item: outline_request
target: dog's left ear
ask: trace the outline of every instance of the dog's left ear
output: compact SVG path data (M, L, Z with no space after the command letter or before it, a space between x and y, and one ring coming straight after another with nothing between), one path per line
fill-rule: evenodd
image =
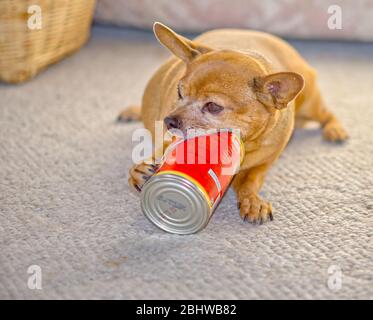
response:
M259 101L267 106L276 108L277 109L282 109L286 107L290 101L296 98L296 97L304 87L304 79L300 74L291 72L281 72L262 77L254 78L253 87L257 97Z
M172 30L166 26L159 22L155 22L153 26L153 30L156 37L160 43L170 50L173 54L181 59L188 64L190 62L200 55L207 52L212 51L209 47L199 44L181 36L177 34Z

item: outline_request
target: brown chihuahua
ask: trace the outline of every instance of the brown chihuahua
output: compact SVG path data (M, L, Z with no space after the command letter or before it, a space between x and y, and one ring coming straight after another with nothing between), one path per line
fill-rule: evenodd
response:
M233 180L232 185L237 195L241 218L252 223L262 223L272 218L272 205L258 196L267 171L280 155L287 144L295 126L300 127L307 121L317 121L322 126L324 139L331 141L343 141L347 139L347 134L337 119L325 106L316 82L316 71L311 68L294 48L284 41L272 35L255 31L231 29L214 30L203 34L192 41L181 36L157 21L154 25L154 32L159 42L171 51L174 56L159 69L148 83L142 101L142 107L130 107L122 112L120 120L141 120L154 137L154 126L156 120L163 120L168 129L177 128L184 132L191 128L239 128L245 148L245 155L239 171ZM130 171L129 184L139 191L147 179L154 171L154 166L143 163L134 166Z

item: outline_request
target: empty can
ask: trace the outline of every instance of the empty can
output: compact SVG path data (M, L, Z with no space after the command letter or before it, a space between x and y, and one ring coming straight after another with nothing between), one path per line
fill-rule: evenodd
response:
M156 173L144 185L141 194L141 208L150 221L167 232L179 234L191 234L199 231L205 227L224 194L227 190L232 179L239 167L244 155L243 145L238 134L231 130L221 130L213 133L197 136L176 142L167 149L163 158L162 164Z

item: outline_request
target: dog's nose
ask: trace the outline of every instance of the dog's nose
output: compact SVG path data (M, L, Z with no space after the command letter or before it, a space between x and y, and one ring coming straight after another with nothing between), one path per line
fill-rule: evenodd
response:
M166 117L164 120L164 122L166 125L168 129L180 129L182 124L182 122L179 118L175 117Z

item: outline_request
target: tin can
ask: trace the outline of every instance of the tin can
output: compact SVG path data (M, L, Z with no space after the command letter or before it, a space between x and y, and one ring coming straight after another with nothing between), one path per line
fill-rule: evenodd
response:
M237 171L244 155L242 143L238 135L231 130L222 130L206 135L200 135L173 143L166 151L161 165L156 174L151 177L143 187L141 194L141 208L150 221L167 232L179 234L191 234L199 231L205 227L224 194L227 190L234 175Z

